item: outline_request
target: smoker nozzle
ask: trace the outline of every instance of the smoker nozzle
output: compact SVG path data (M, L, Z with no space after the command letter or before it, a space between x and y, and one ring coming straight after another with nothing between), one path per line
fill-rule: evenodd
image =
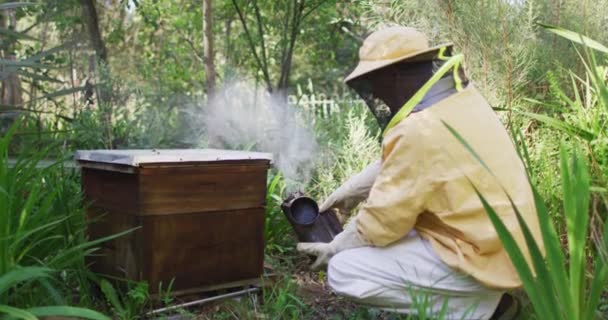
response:
M291 193L284 201L281 206L283 211L295 232L299 242L323 242L327 243L332 241L334 237L342 231L342 227L338 218L335 212L331 210L320 212L317 203L312 199L303 195L301 192Z

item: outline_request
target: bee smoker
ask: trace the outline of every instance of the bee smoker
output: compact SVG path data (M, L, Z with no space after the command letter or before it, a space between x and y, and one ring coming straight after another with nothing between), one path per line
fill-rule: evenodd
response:
M334 212L330 210L319 212L319 208L317 204L313 199L306 197L300 192L292 193L282 204L281 207L283 211L295 232L299 242L323 242L327 243L332 241L335 236L343 230L338 218Z

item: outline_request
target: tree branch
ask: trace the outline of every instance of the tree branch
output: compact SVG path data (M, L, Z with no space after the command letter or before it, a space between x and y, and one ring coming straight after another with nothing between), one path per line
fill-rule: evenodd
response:
M281 51L281 75L282 73L283 67L286 59L287 51L288 36L290 24L291 13L292 7L292 2L295 9L295 2L298 0L293 0L293 2L291 1L287 2L287 12L286 16L284 20L283 31L281 34L281 42L280 42L282 46ZM278 86L282 82L279 78Z
M262 71L264 80L266 84L268 90L272 92L273 90L272 83L271 83L268 71L264 66L259 57L255 48L255 44L247 26L247 23L239 6L236 0L231 0L236 10L240 20L245 32L250 48L258 66L258 68Z
M305 7L305 0L300 1L295 0L294 6L294 10L292 18L292 22L289 43L286 54L281 66L281 74L279 82L278 88L283 89L287 88L290 73L291 69L291 63L296 40L298 32L302 18L302 13Z
M265 69L268 70L268 63L266 55L266 50L264 38L264 33L261 15L260 12L259 7L256 0L253 4L256 17L258 31L260 40L261 50L262 62Z
M204 57L202 57L198 51L197 51L193 42L182 34L180 34L180 38L184 41L190 46L192 50L194 55L199 61L204 63L205 61Z
M301 20L303 20L309 15L317 9L322 5L328 1L329 0L320 0L319 2L312 6L311 7L309 10L303 13L302 14Z

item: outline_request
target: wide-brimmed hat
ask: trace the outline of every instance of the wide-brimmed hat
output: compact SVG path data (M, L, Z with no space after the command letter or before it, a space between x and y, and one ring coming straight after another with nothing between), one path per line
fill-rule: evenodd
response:
M452 47L453 43L448 43L432 47L429 47L429 42L425 35L413 28L400 26L395 26L382 29L374 32L365 39L359 51L359 62L356 68L343 81L348 82L363 75L398 62L405 61L426 61L434 59L442 47Z

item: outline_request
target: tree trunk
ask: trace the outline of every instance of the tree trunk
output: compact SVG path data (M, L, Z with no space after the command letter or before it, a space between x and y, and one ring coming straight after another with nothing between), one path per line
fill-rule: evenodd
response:
M95 72L99 82L95 85L98 101L98 106L101 111L101 120L104 125L104 135L106 147L112 149L114 148L113 125L113 107L111 97L111 77L108 63L107 50L100 31L99 26L98 12L95 6L95 0L81 0L82 13L84 22L86 26L91 44L95 52L96 60L90 64L90 69L97 67L97 72L93 69L89 78L93 78ZM85 100L87 95L85 91Z
M204 52L203 53L205 68L207 90L208 98L214 93L216 85L216 73L214 59L214 45L213 22L213 15L212 0L203 0L203 47Z
M11 68L3 70L8 73L2 81L2 85L1 102L3 106L13 107L22 105L23 101L22 94L22 89L20 79L15 69ZM16 18L14 9L7 10L4 10L0 18L0 26L3 28L7 28L14 31L16 27ZM14 42L8 42L7 46L3 50L3 59L15 61L16 59Z
M96 53L97 58L99 63L107 63L107 51L99 29L98 15L96 9L94 0L81 0L83 18L87 29L92 46Z
M225 29L224 40L224 56L226 60L223 77L224 81L229 78L231 72L232 64L232 48L231 44L232 26L233 18L234 17L230 16L225 19L225 26L224 31Z
M108 64L107 55L107 50L100 31L99 27L98 14L96 9L94 0L81 0L82 12L85 25L89 35L89 39L96 55L97 65L105 69L99 72L101 85L97 86L99 103L102 104L107 104L110 100L110 96L106 81L109 80L109 71L107 68Z

